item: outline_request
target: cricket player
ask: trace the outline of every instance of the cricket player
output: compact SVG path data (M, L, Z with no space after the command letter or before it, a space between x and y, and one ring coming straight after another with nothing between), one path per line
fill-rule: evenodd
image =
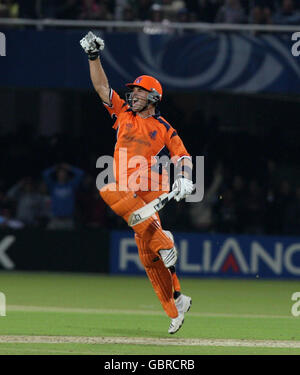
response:
M152 201L165 192L169 192L169 185L164 178L166 171L155 163L156 157L169 154L175 161L177 174L172 189L177 191L174 200L179 201L193 192L192 173L192 163L191 158L176 131L159 113L157 106L161 100L163 92L161 85L155 78L145 75L140 76L132 83L127 84L130 90L125 101L111 88L100 61L99 52L104 49L104 40L90 32L79 42L88 56L91 80L95 89L113 120L113 127L117 133L117 138L114 154L114 165L115 183L107 185L99 191L103 199L117 215L122 216L127 223L131 213ZM177 333L184 321L184 315L189 309L192 302L191 298L181 293L180 284L175 271L175 265L177 258L177 252L171 232L163 230L157 213L145 221L134 226L135 237L141 262L166 314L172 319L168 331L171 334ZM138 166L129 162L133 157L142 159ZM125 169L120 167L124 160L128 161ZM123 182L128 180L125 190Z

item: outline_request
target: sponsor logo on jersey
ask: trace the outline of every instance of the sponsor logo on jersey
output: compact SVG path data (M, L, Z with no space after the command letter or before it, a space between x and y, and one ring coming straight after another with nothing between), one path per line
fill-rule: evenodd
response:
M126 141L130 143L131 142L135 142L149 147L152 145L149 142L143 139L141 139L129 134L126 134L122 137L127 140Z

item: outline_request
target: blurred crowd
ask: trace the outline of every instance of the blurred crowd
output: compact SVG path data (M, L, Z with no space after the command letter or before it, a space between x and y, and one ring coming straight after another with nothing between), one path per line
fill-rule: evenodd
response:
M277 24L300 24L300 2L296 0L46 0L0 0L0 17L41 18L68 19L91 20L118 20L133 21L174 22L203 22L232 23Z
M61 230L59 229L71 230L81 227L100 227L104 226L106 222L105 218L106 212L104 203L100 197L95 184L94 178L79 168L70 165L66 163L60 163L43 170L40 177L27 176L22 178L6 190L4 181L0 181L0 227L5 228L21 229L25 227L36 228L43 228Z
M203 201L196 203L188 203L172 204L173 214L169 211L162 212L166 219L174 220L168 226L177 229L178 221L182 223L180 230L186 230L190 227L193 231L200 232L235 233L242 234L296 235L300 235L300 185L293 186L289 180L281 178L278 172L278 166L273 160L268 160L266 164L265 175L263 179L257 179L250 175L248 178L232 173L220 163L215 167L211 178L205 189Z
M104 227L118 229L127 229L126 223L109 209L100 196L96 186L97 171L95 167L96 156L92 152L87 150L93 160L90 164L79 152L79 143L85 144L82 139L75 142L61 138L65 155L62 155L56 139L56 154L58 159L68 155L66 151L69 146L78 156L77 162L81 163L81 168L61 161L49 166L49 161L54 159L51 155L51 147L55 143L50 137L45 144L35 148L33 144L25 144L23 152L10 139L9 146L10 152L6 151L7 159L2 159L3 163L10 166L10 170L16 171L15 177L5 179L5 174L0 181L0 227L17 229L28 228L62 229L69 230L80 228L97 228ZM253 173L246 167L244 173L237 173L232 167L219 158L205 164L205 190L204 199L199 203L171 202L161 212L162 223L166 229L182 231L255 234L300 235L300 185L295 184L287 178L284 178L279 164L270 159L265 161L259 174ZM33 159L28 159L29 149L32 150ZM46 168L40 167L48 163Z

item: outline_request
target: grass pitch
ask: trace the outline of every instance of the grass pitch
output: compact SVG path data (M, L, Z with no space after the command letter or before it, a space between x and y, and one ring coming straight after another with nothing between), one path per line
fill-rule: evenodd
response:
M167 334L169 318L165 315L147 277L118 277L94 275L0 272L0 291L6 295L7 308L6 316L0 317L0 354L106 354L110 355L131 354L155 354L174 355L183 354L300 354L300 317L296 318L291 315L292 304L291 297L294 292L300 291L300 283L296 281L230 280L181 279L182 291L193 298L192 308L186 315L184 326L174 335Z

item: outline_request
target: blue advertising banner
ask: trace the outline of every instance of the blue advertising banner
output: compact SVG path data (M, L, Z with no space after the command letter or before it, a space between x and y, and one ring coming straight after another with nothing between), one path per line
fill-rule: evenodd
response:
M179 253L179 258L176 267L179 276L204 277L247 278L300 278L300 237L251 236L243 235L202 234L180 233L174 233L175 242ZM142 275L146 274L140 262L133 234L125 231L113 231L111 235L110 256L110 274Z
M165 90L194 90L211 91L226 90L238 93L256 93L263 92L286 93L300 93L300 57L293 56L291 34L282 36L267 34L255 36L250 33L195 33L152 35L145 33L110 33L94 31L105 39L105 49L101 54L104 67L111 86L116 90L125 90L125 82L131 82L138 76L142 74L154 75L163 85ZM26 30L4 30L6 41L6 56L0 57L0 85L12 87L80 88L91 88L87 58L78 42L89 30L49 30L39 31L24 29Z

